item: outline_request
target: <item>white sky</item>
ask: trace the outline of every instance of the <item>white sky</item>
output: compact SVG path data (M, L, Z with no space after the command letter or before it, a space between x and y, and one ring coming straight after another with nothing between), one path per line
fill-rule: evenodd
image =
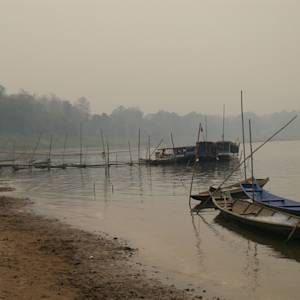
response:
M75 100L81 96L86 96L90 101L94 112L110 112L119 105L130 106L137 106L145 112L154 112L160 109L176 112L182 114L192 111L215 114L222 113L222 103L226 104L227 113L239 113L240 90L244 89L246 110L263 113L285 110L300 109L300 1L276 0L113 0L0 0L0 84L4 85L10 92L16 92L20 88L39 94L53 93L70 100Z

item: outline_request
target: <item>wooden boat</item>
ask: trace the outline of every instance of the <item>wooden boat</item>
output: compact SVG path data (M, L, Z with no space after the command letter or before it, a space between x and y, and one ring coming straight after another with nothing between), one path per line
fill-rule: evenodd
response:
M241 187L246 196L255 201L275 209L287 212L291 214L297 215L300 216L300 203L294 200L292 200L275 195L265 190L257 183L252 184L246 183L242 183Z
M217 152L216 155L216 159L222 161L227 161L235 159L238 159L239 149L239 145L240 144L229 141L218 141L220 142L216 142L216 148Z
M248 183L252 184L252 178L247 178L247 180L243 180L228 186L222 188L222 191L225 191L230 192L233 197L245 197L244 193L241 187L241 184ZM201 201L206 201L210 199L210 192L208 191L204 191L197 194L191 195L191 198ZM256 181L262 188L269 180L268 176L267 178L257 179L256 180Z
M157 165L162 165L179 163L183 163L194 162L195 158L195 146L182 146L184 147L165 148L157 149L155 153L155 158L153 159L146 159L142 161L146 163L146 164Z
M242 224L244 224L264 231L268 231L278 235L284 235L288 240L292 238L300 238L300 217L283 212L264 205L258 202L254 202L250 199L233 199L228 191L225 193L219 190L213 190L211 193L212 202L214 203L215 207L219 209L224 217L237 221Z

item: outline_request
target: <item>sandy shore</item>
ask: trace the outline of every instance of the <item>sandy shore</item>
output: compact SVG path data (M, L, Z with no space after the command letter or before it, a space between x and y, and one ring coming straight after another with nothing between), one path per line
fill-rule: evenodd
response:
M192 295L187 291L178 290L173 286L167 286L154 279L150 279L142 268L133 263L132 257L137 251L118 241L107 237L91 234L71 227L56 220L53 220L27 212L24 207L29 204L30 200L12 198L1 196L0 202L0 299L208 299L204 289L201 295Z

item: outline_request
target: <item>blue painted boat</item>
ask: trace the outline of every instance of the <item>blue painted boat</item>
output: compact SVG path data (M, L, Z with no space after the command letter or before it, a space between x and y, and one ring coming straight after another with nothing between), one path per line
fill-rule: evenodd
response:
M265 190L256 183L254 184L245 183L240 185L243 191L248 197L254 201L258 202L275 209L290 213L291 214L300 216L300 203L294 200L292 200L275 195Z

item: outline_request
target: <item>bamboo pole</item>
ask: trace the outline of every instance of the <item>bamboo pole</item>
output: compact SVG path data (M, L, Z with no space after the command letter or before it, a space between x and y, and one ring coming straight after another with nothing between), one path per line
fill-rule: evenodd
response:
M67 141L68 135L66 132L65 136L63 150L63 154L62 161L63 167L65 164L65 154Z
M222 139L223 145L224 147L225 133L225 104L223 104L223 118L222 133Z
M130 160L130 165L133 165L132 157L131 148L130 141L128 141L129 152Z
M250 145L251 161L251 171L252 191L253 195L252 197L254 201L254 171L253 156L252 139L252 132L251 121L249 118L249 137Z
M170 134L172 146L173 148L173 153L175 156L175 149L173 137L172 132Z
M242 126L242 134L243 150L244 170L244 174L245 182L247 179L247 173L246 166L246 162L245 157L246 159L245 141L244 123L244 118L243 101L243 91L241 91L241 110Z
M103 153L104 162L106 165L106 155L105 146L104 137L102 129L100 131L101 135L101 139L102 143Z
M150 157L151 159L151 157L155 151L159 148L163 141L163 139L160 140L160 141L153 151L151 152Z
M51 159L52 145L53 137L51 134L50 139L49 149L48 158L49 163Z
M282 131L286 128L293 122L296 120L297 116L296 114L295 116L288 121L288 122L275 132L268 138L256 148L253 150L252 155L258 151L266 144ZM249 156L246 156L245 160L238 164L236 168L234 168L230 174L226 177L218 187L217 189L220 189L228 180L233 174L236 171L241 167L241 165L251 157L251 155L247 155Z
M107 167L111 166L110 165L110 156L109 149L109 145L108 140L106 145L107 147Z
M205 116L205 141L208 141L208 131L207 120L207 116Z
M82 164L82 154L83 156L82 152L83 148L82 150L83 146L82 148L82 123L80 123L80 167Z
M138 164L140 164L140 129L139 127L138 134Z
M40 134L39 134L37 142L33 150L32 155L30 161L30 163L33 163L33 160L37 149L40 143L41 138L42 134L40 131Z
M198 159L198 152L200 151L197 151L197 147L196 146L195 153L195 159L193 169L191 182L190 186L189 195L189 205L190 211L192 211L191 202L191 197L193 184L194 178L196 167L196 166ZM202 128L201 122L199 123L198 134L198 138L196 142L196 145L199 144L200 135L199 133L201 130L201 126Z
M151 147L150 144L150 136L148 136L148 158L150 163L151 158L150 147Z

